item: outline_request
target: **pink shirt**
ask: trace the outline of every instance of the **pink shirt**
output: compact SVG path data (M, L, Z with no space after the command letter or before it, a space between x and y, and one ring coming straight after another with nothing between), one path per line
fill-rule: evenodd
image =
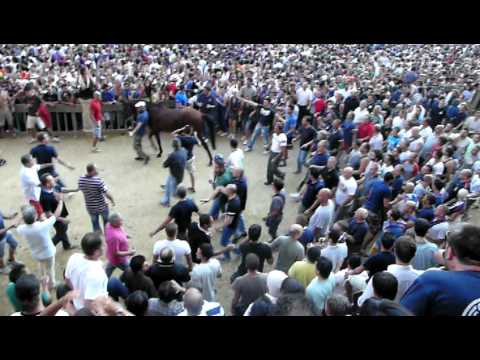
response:
M106 244L107 246L106 253L106 257L112 265L116 265L128 263L128 256L115 256L114 254L119 251L129 251L129 246L126 232L124 231L122 227L118 228L111 226L111 224L107 224L105 231Z

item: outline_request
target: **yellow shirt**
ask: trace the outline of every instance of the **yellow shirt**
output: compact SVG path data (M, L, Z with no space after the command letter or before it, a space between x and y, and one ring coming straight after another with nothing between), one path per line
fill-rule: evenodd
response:
M305 260L301 260L303 261L298 261L293 264L288 271L288 275L298 281L306 288L310 283L317 275L316 272L316 268L315 264L310 263Z

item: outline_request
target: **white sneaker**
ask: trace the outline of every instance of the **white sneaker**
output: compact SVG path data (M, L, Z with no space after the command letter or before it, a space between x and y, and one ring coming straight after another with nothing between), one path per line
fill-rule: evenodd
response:
M7 264L7 266L0 268L0 274L4 274L5 275L9 274L10 270L11 270L9 266Z
M243 142L244 147L245 146L248 145L248 141L246 140L244 141Z
M31 138L29 142L29 144L32 144L36 142L37 140L35 138Z
M54 142L59 143L60 141L61 140L57 137L53 137L52 140Z
M269 152L270 151L267 150L263 151L263 154L269 154Z
M250 152L253 150L250 148L246 147L244 150L244 152Z
M92 148L92 153L98 153L102 151L98 148Z

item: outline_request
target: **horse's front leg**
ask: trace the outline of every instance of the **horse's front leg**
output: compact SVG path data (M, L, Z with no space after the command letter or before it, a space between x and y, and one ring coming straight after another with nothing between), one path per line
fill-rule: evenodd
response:
M156 145L153 140L153 135L154 135L152 131L150 131L148 137L152 148L155 152L158 151L158 147Z

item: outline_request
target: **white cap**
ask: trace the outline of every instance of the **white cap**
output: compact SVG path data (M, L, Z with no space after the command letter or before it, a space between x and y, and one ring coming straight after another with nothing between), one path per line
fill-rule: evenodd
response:
M146 105L147 104L143 101L140 101L136 103L135 106L136 108L145 107Z

